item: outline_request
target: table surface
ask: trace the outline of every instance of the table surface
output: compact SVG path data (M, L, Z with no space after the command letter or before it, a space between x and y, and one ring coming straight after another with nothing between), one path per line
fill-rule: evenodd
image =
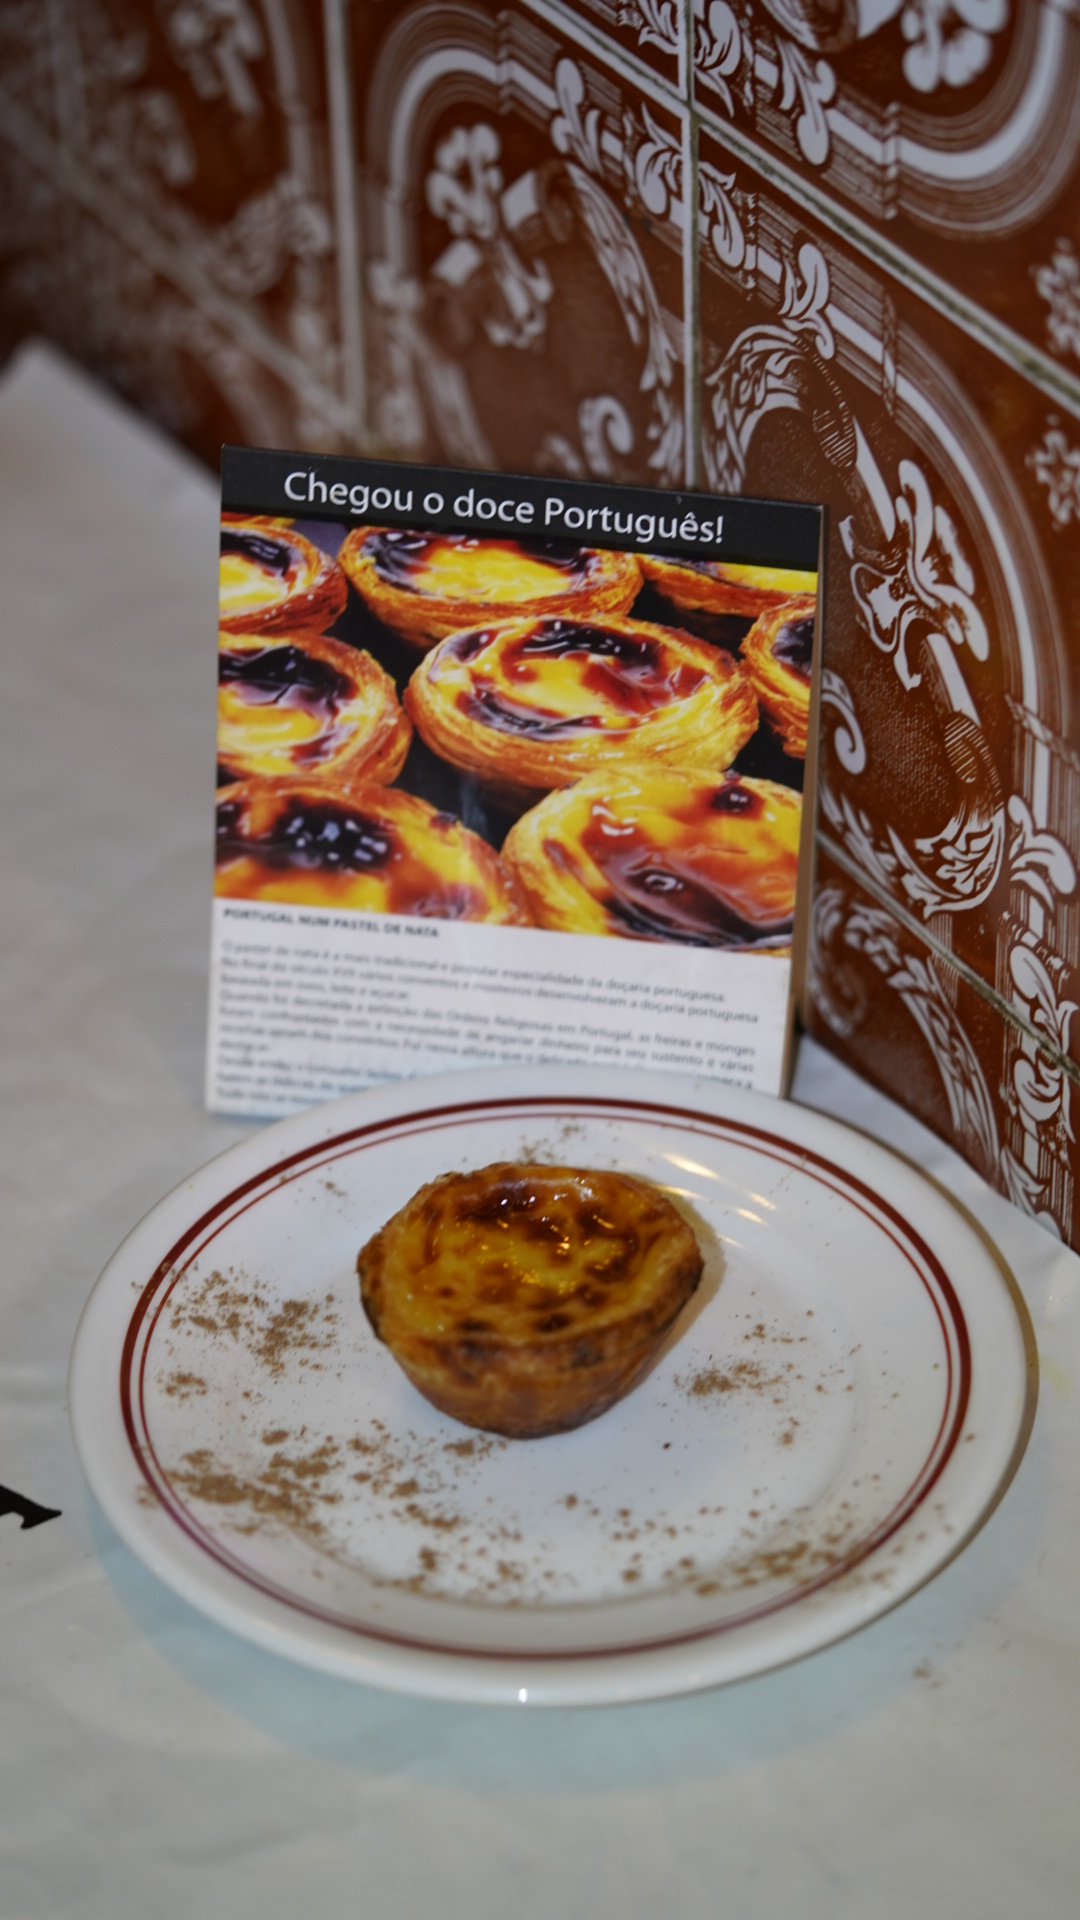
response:
M68 1432L64 1383L74 1325L98 1271L131 1224L181 1177L250 1129L204 1112L201 1095L210 897L216 491L207 474L46 349L25 349L0 382L0 571L3 617L0 783L4 1235L0 1273L0 1482L62 1514L30 1530L0 1516L0 1912L5 1920L248 1920L294 1916L549 1916L892 1920L923 1913L1055 1920L1073 1909L1080 1857L1076 1796L1080 1703L1080 1261L997 1196L933 1135L804 1041L794 1095L863 1127L927 1168L983 1221L1020 1280L1042 1358L1039 1407L1029 1451L1005 1499L967 1551L920 1594L846 1642L780 1672L693 1697L623 1708L521 1713L433 1704L342 1684L261 1653L213 1626L159 1584L119 1542L87 1493Z

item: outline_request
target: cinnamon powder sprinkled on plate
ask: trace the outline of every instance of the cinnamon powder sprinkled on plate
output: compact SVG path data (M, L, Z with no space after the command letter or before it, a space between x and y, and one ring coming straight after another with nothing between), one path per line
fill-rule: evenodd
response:
M210 1448L198 1448L183 1455L185 1467L171 1477L193 1498L214 1506L246 1507L256 1514L281 1521L308 1535L320 1539L326 1529L318 1508L340 1503L341 1493L324 1489L323 1481L340 1463L340 1451L329 1439L308 1454L292 1454L276 1450L263 1472L244 1478L216 1461ZM254 1531L254 1522L238 1526L241 1532Z
M365 1430L343 1437L267 1423L259 1439L270 1458L242 1466L210 1444L189 1449L169 1477L188 1498L222 1511L231 1530L248 1535L266 1527L287 1529L343 1564L356 1564L331 1525L332 1511L347 1505L430 1535L417 1545L414 1571L390 1578L367 1566L362 1569L375 1584L435 1596L497 1600L504 1605L534 1604L555 1586L573 1593L573 1575L551 1570L549 1549L530 1522L531 1544L526 1551L521 1522L505 1505L500 1520L486 1516L475 1492L476 1475L492 1455L523 1444L479 1433L421 1438L372 1418ZM666 1555L649 1569L648 1590L688 1588L702 1596L804 1578L844 1560L845 1527L779 1539L777 1506L752 1509L743 1528L747 1547L715 1572L688 1548L709 1537L710 1523L724 1507L703 1505L693 1516L669 1513L643 1490L641 1507L611 1506L569 1490L552 1495L552 1523L584 1528L614 1555L612 1573L626 1589L644 1587L643 1547L669 1543ZM243 1345L254 1367L250 1382L280 1380L295 1368L320 1368L339 1340L334 1294L273 1303L247 1276L214 1270L177 1302L170 1315L171 1352L182 1353L189 1340ZM783 1408L790 1388L803 1377L787 1356L770 1365L741 1351L741 1341L778 1348L798 1343L755 1318L737 1346L672 1384L698 1404L744 1393ZM209 1394L205 1377L180 1364L158 1376L162 1392L175 1401ZM798 1422L788 1410L773 1444L793 1446Z
M274 1309L255 1286L215 1269L200 1283L191 1300L179 1299L171 1314L171 1331L190 1334L193 1329L214 1339L227 1336L238 1342L243 1337L253 1358L273 1376L280 1376L289 1357L299 1355L301 1365L321 1366L309 1356L331 1350L335 1346L338 1316L326 1310L334 1304L334 1294L326 1294L322 1300L289 1299Z

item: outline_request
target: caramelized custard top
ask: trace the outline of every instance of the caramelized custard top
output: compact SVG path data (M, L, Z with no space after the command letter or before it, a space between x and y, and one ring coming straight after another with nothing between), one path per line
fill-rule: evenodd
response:
M368 788L352 798L303 787L294 790L254 781L243 787L224 790L217 806L216 892L235 897L302 901L306 904L451 919L519 918L513 903L503 898L504 878L497 855L455 818L395 789Z
M386 865L394 852L393 830L368 818L360 807L330 798L318 801L289 795L264 831L254 839L243 832L244 809L240 802L224 799L217 808L217 855L219 862L254 853L267 866L293 867L330 872L367 871Z
M758 566L746 566L691 556L667 559L666 563L720 582L786 598L799 594L814 594L817 587L817 573Z
M631 727L654 711L690 697L708 677L703 667L692 665L683 652L658 638L656 629L634 632L629 621L619 626L554 617L536 621L528 631L496 646L498 631L474 631L445 643L445 658L471 664L470 685L455 696L459 711L498 731L556 739L595 729L611 730Z
M222 684L233 683L238 698L253 706L272 705L308 708L330 716L351 691L347 679L333 667L300 648L286 643L246 649L222 648L219 657L219 678Z
M306 564L304 550L283 533L271 530L232 529L225 525L221 533L219 598L222 617L230 618L258 612L284 598L311 570Z
M765 824L771 804L767 795L733 776L714 786L696 783L679 802L662 841L644 810L615 817L602 803L593 806L581 835L582 848L602 872L608 889L604 904L610 917L629 933L705 946L767 947L788 942L792 935L797 838L790 859L756 866L751 857L754 829Z
M247 755L269 754L267 773L275 770L282 753L296 766L315 765L332 756L346 734L338 723L358 691L335 667L288 643L254 648L222 648L219 654L219 738L227 748L235 742Z
M748 950L786 948L792 937L802 811L800 794L784 785L729 773L719 777L702 771L642 764L626 766L614 780L609 772L593 773L543 799L511 828L503 852L522 882L537 924L563 930Z
M667 1200L643 1183L614 1173L502 1163L469 1175L451 1174L423 1189L362 1252L361 1267L374 1281L377 1311L415 1335L528 1345L597 1330L649 1308L662 1279L663 1253L674 1231L689 1238L689 1231Z

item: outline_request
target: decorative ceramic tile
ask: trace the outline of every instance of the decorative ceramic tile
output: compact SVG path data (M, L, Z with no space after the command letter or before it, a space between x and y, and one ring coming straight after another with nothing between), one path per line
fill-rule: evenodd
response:
M5 316L12 346L22 334L41 330L214 467L223 441L233 436L276 444L300 442L313 428L292 386L282 381L265 359L254 353L76 202L65 196L55 182L12 151L0 147L0 196L12 209L6 230L10 249L5 278ZM41 246L41 234L47 229L63 235L63 245Z
M338 162L324 75L330 72L321 6L257 8L246 0L160 0L159 4L108 5L105 0L57 0L46 8L7 6L0 13L0 146L11 170L0 222L6 300L155 410L195 445L218 446L227 417L253 437L286 423L303 441L334 445L354 441L358 430L341 367L350 329L339 305L341 223L349 217L348 168ZM285 412L269 397L284 384L294 396ZM91 234L101 235L99 256L81 244Z
M692 0L525 0L527 7L554 22L577 18L590 38L597 35L612 54L621 52L639 65L650 68L683 98L690 92L687 13Z
M1080 592L1076 542L1061 539L1040 469L1045 404L1039 392L818 225L812 225L703 134L700 149L703 363L701 426L706 477L717 488L826 500L831 508L819 827L853 872L1061 1051L1077 1051L1071 1020L1080 947L1077 877L1080 860L1080 756L1066 734L1080 681L1068 644L1068 618Z
M678 485L693 471L686 417L688 222L690 131L685 117L660 106L620 71L600 65L533 11L430 4L390 16L382 43L365 49L357 112L365 128L366 260L371 377L370 421L376 444L396 454L462 464Z
M827 5L798 0L696 0L696 97L702 109L786 164L808 192L834 200L838 217L857 215L910 258L1069 371L1080 394L1080 194L1080 15L1057 0L875 0L873 5Z
M815 895L806 1009L808 1029L859 1072L902 1103L958 1149L996 1189L1076 1245L1080 1239L1077 1197L1078 1153L1075 1122L1080 1116L1080 1086L1055 1057L1042 1050L888 909L861 888L825 854L820 855Z

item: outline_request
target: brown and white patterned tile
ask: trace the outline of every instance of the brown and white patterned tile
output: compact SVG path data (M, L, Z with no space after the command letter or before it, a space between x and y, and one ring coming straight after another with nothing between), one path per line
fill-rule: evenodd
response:
M24 199L5 193L0 235L8 293L42 331L69 341L113 381L168 418L195 445L219 446L226 412L242 420L250 438L267 412L245 392L244 361L265 366L264 385L293 391L286 415L301 442L341 446L358 440L360 424L344 371L358 307L343 266L352 255L351 173L331 110L335 68L325 29L343 30L343 6L257 6L244 0L222 7L203 0L117 5L104 0L56 0L46 8L5 7L0 15L0 143L9 169L34 174L33 198L52 197L56 215L31 228ZM173 399L160 401L123 356L110 358L111 332L160 343L182 312L201 316L175 347L192 372L187 400L179 404L180 373L169 379ZM105 310L110 297L123 298L126 310L103 335L89 326L89 307ZM107 235L100 261L81 257L74 237L89 230ZM237 391L214 426L209 391L222 382ZM74 310L53 305L62 286L72 291ZM115 278L118 256L128 256L122 293ZM99 284L79 289L80 273Z
M381 43L366 42L357 107L365 142L366 285L374 436L388 452L461 464L681 485L692 471L693 437L687 430L687 357L691 341L690 130L686 114L662 105L617 65L602 64L531 9L422 4L389 17Z
M851 1066L895 1098L956 1147L994 1187L1074 1245L1080 1245L1078 1201L1080 1082L914 932L823 853L817 875L805 1012L807 1029Z
M1015 356L1044 358L1043 374L1052 385L1055 365L1080 394L1080 15L1057 0L877 0L870 6L820 4L811 0L696 0L695 88L701 110L783 167L811 202L833 204L838 221L899 251L901 269L940 283L942 305L966 304L977 326Z
M702 135L700 161L703 463L717 488L825 500L831 511L825 639L820 827L846 865L931 941L1021 1013L1048 1043L1077 1056L1068 1003L1079 999L1080 741L1073 738L1080 671L1068 642L1068 621L1080 588L1076 542L1058 538L1039 466L1046 403L1036 389L772 190ZM1054 985L1057 1011L1034 988L1030 950Z
M639 67L653 71L680 99L688 96L690 88L690 63L688 57L688 15L693 0L524 0L531 11L573 32L574 22L580 23L583 45L602 48L607 59L621 55Z
M320 444L313 408L304 405L293 382L283 379L261 337L252 346L190 298L49 177L11 150L0 147L0 197L9 204L4 316L12 345L23 335L42 332L216 469L223 441L263 444ZM63 244L43 244L43 233L63 234Z

